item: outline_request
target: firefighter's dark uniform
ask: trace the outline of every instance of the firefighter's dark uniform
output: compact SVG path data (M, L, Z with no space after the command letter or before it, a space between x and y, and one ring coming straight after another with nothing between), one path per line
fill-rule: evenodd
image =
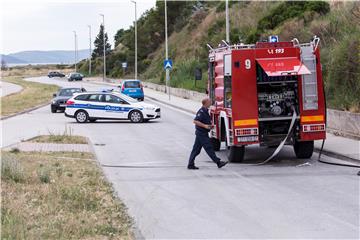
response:
M201 148L203 147L211 159L217 164L219 164L221 159L217 157L214 150L209 138L208 133L210 130L195 125L195 134L196 136L192 151L190 155L189 160L188 166L194 166L194 162L197 155L201 152ZM208 109L204 107L202 107L197 113L194 119L207 125L211 125L211 118L209 114Z

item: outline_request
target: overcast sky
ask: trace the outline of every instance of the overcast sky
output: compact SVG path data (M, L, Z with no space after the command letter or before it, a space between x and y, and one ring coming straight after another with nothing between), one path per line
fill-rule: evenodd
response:
M0 53L7 54L27 50L72 50L74 47L74 36L73 31L76 30L78 37L78 49L87 49L89 46L89 34L87 25L92 25L92 43L97 34L101 23L103 19L98 15L102 12L105 16L105 29L108 34L110 42L113 48L114 42L114 36L117 30L121 28L127 29L134 22L134 4L129 0L77 0L73 1L69 0L0 0L1 4L0 12L1 20L1 49ZM147 10L155 6L155 0L137 0L137 7L138 17Z

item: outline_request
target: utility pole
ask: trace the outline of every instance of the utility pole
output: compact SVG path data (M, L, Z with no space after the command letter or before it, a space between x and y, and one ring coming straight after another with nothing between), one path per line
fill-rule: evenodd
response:
M165 5L165 40L166 56L166 60L168 60L168 41L167 24L167 0L164 1ZM168 89L168 93L169 99L170 101L170 77L169 73L170 69L166 68L166 84Z
M73 31L74 35L74 60L75 72L77 72L77 36L76 31Z
M135 6L135 24L134 22L135 28L135 79L137 79L138 70L137 61L137 5L136 1L132 1L134 0L130 1L133 2Z
M105 39L105 21L104 14L100 14L101 17L102 15L103 23L102 21L103 29L103 81L105 81L106 75L106 51L105 44L106 46Z
M226 10L226 42L229 43L230 43L229 27L230 23L229 25L229 13L228 4L228 0L225 0Z
M91 37L91 27L92 26L88 25L89 31L89 77L91 74L91 61L92 55L91 57L92 53L92 49L91 44L92 46Z

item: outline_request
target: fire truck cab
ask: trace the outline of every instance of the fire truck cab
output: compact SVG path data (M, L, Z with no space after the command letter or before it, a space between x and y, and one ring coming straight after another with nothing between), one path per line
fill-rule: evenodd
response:
M300 44L297 39L287 42L259 42L249 45L239 44L229 45L223 40L223 45L217 48L210 48L209 55L208 84L208 95L212 102L210 113L215 127L210 132L212 142L215 150L219 150L221 142L225 142L229 150L228 155L229 161L240 162L244 159L245 146L253 144L272 147L277 146L286 138L285 144L293 145L295 154L299 158L310 158L313 152L314 140L326 139L326 115L325 100L320 59L319 38L315 37L310 43ZM290 127L294 119L292 130Z

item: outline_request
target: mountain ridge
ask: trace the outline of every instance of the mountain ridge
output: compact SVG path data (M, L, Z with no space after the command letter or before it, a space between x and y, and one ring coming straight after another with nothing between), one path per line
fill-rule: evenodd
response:
M0 54L1 59L5 61L6 64L31 64L38 63L43 64L47 63L58 64L72 64L74 61L74 50L25 50L27 51L22 51L14 53L6 54ZM89 54L89 49L83 49L78 51L78 61L88 58Z

